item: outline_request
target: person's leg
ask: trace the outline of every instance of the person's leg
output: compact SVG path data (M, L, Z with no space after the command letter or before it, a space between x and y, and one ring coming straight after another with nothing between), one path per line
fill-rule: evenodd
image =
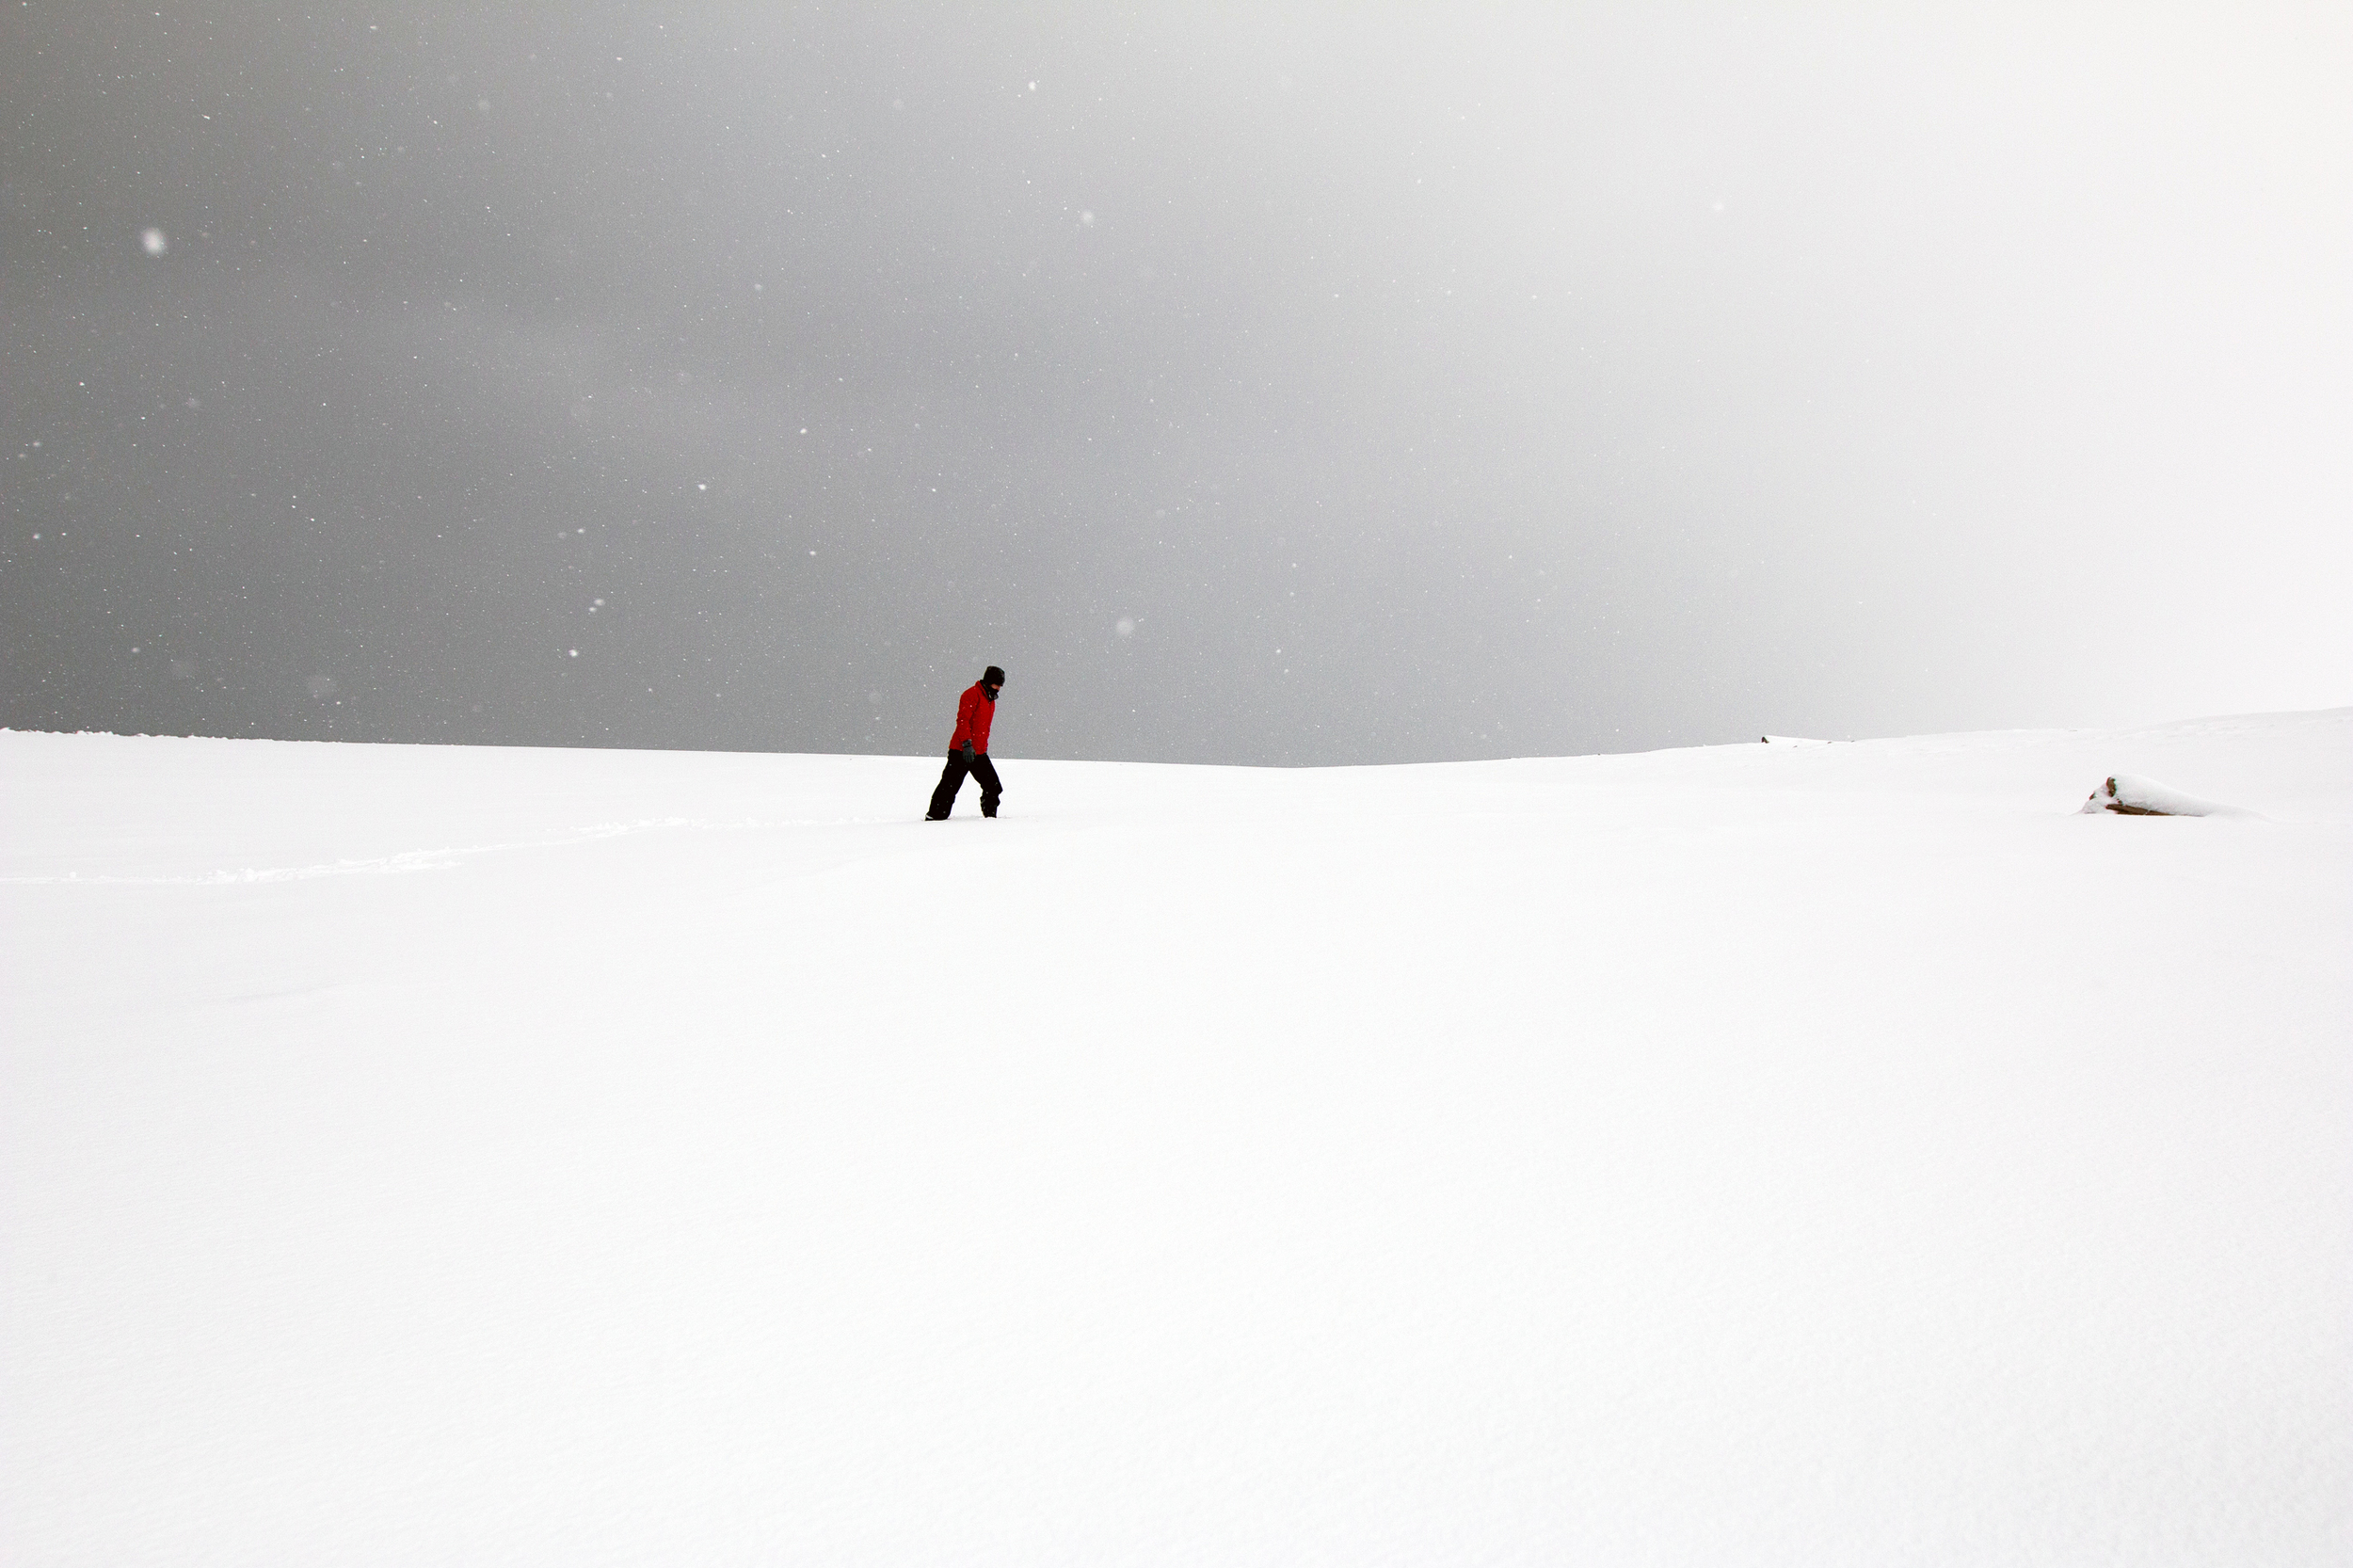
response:
M980 804L983 816L991 818L995 817L1002 791L1001 783L990 759L986 754L980 754L974 759L971 768L972 775L980 783L982 791Z
M952 751L948 755L941 777L932 796L927 814L927 820L943 820L951 814L954 801L966 775L966 765L961 753Z

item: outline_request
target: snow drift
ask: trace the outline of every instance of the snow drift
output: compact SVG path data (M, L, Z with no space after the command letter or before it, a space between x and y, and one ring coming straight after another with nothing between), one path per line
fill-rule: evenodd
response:
M2353 1202L2344 1141L2353 1118L2353 712L2090 734L2010 734L1455 765L1289 772L1002 760L1007 817L919 823L936 759L562 752L0 735L0 896L9 956L0 1074L0 1558L11 1562L1101 1564L2340 1563L2353 1557ZM2122 763L2261 808L2249 830L2164 832L2071 812L2082 780Z

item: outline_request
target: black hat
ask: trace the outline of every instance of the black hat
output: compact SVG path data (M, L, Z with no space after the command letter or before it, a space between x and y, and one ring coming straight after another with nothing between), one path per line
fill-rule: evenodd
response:
M1000 667L993 664L986 667L982 678L982 684L1000 686L1004 682L1005 678L1004 671Z

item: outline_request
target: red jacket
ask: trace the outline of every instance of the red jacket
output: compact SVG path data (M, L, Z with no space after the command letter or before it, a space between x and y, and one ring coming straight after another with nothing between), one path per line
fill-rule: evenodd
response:
M949 749L959 750L968 744L978 753L986 754L995 704L981 684L977 682L960 696L955 728Z

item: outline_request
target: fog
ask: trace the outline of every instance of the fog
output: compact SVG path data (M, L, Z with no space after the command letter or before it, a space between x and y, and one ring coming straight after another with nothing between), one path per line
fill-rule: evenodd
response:
M2339 8L1576 8L648 7L254 8L33 4L0 19L0 723L24 728L487 743L936 753L983 664L1006 666L1000 755L1296 764L1415 760L2031 725L2087 725L2353 701L2353 15Z

